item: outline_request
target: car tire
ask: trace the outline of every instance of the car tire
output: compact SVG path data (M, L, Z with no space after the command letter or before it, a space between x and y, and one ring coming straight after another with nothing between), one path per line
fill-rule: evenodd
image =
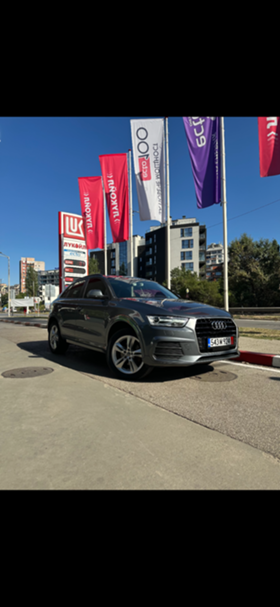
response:
M68 343L61 337L60 332L58 325L56 321L53 321L50 326L49 329L48 339L49 347L52 353L55 354L64 354L68 348Z
M109 341L106 356L108 365L113 374L118 378L123 380L134 381L141 379L150 373L154 368L147 365L142 362L142 354L140 341L136 335L130 327L127 329L123 329L113 334Z

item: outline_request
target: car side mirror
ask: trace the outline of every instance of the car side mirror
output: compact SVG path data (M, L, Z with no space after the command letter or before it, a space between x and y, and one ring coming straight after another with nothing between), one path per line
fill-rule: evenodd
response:
M92 289L86 294L86 298L102 298L106 297L102 292L100 289Z

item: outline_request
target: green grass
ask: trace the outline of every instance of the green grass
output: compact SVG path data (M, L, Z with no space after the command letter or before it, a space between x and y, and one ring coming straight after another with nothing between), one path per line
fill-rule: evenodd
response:
M247 314L245 315L233 315L233 318L236 319L240 319L259 320L267 320L280 321L280 316L278 315L253 315Z
M242 337L248 337L260 339L268 339L279 340L280 342L280 330L275 330L259 328L249 328L239 327L239 336Z

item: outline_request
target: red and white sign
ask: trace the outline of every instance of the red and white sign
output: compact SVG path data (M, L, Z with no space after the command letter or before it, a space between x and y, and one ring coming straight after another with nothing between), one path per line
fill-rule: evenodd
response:
M67 213L63 213L63 229L64 237L73 238L81 240L85 240L85 236L83 222L83 217Z
M151 180L151 171L150 162L150 158L149 156L146 160L145 156L143 159L142 157L138 159L139 161L139 169L142 182L143 181L147 181Z
M259 147L260 169L260 176L263 177L272 176L280 174L280 145L279 141L280 137L280 122L279 117L258 117Z
M84 225L88 250L96 249L97 248L104 249L104 221L103 198L102 180L100 175L99 177L88 177L78 178L82 215L84 219Z
M79 215L63 212L59 212L59 257L60 293L72 282L78 278L82 278L82 276L87 276L88 272L88 252L85 238L83 217Z
M104 155L99 156L103 179L107 203L110 224L113 240L113 242L122 242L129 239L129 211L128 188L128 181L127 158L126 154Z

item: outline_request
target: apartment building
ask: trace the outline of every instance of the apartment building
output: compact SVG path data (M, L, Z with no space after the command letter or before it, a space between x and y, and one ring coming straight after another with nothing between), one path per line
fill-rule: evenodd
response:
M19 263L19 277L20 291L24 293L26 289L26 283L25 285L27 269L29 266L33 267L35 271L45 270L45 262L41 261L36 261L35 258L22 257Z
M198 223L195 218L188 218L184 216L180 219L172 220L170 227L170 270L177 267L196 272L199 277L206 278L206 226ZM159 284L166 280L166 224L151 227L144 237L138 236L133 237L134 272L134 276L156 280ZM108 243L107 248L107 273L111 275L131 275L130 248L130 240L120 243ZM97 259L101 273L104 274L104 251L90 252L91 257Z
M171 220L170 231L170 271L177 267L196 272L199 277L206 278L206 226L198 223L195 218L186 218L184 215L181 219ZM166 224L158 226L153 226L145 235L145 251L142 257L142 264L139 264L139 276L155 280L161 284L166 278Z
M217 244L213 243L207 247L206 256L206 276L207 280L216 280L222 276L224 260L224 248L221 243Z
M118 243L111 243L107 244L107 275L131 275L131 263L130 244L130 240ZM138 235L133 235L133 275L138 276L139 257L140 257L145 249L145 238ZM95 258L98 262L100 273L104 275L104 250L99 251L90 252L90 257Z
M38 295L42 298L44 298L44 291L45 291L44 287L48 285L53 285L59 287L59 268L56 268L52 270L41 270L37 272L38 278Z

